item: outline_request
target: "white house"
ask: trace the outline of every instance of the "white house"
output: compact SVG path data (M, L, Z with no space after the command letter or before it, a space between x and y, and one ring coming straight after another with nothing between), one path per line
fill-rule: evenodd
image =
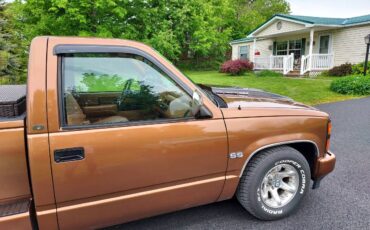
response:
M284 74L295 73L302 75L308 73L316 73L347 62L352 63L356 63L363 62L365 58L366 48L364 37L370 33L370 15L348 18L327 18L304 16L277 14L268 20L249 34L244 38L230 42L232 49L232 59L248 59L254 62L256 70L268 69L282 71Z

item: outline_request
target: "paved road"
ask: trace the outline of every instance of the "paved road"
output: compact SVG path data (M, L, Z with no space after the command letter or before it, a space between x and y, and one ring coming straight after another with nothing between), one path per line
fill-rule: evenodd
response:
M267 222L258 221L250 215L234 200L227 201L203 206L146 219L114 227L114 229L226 229L326 229L370 229L370 97L362 99L319 105L318 108L331 114L333 125L333 132L331 150L337 155L337 165L335 171L324 179L319 190L311 190L298 211L291 216L283 220Z

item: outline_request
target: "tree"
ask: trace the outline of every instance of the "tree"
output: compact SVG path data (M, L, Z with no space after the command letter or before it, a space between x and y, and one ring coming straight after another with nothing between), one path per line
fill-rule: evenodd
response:
M21 36L22 47L26 50L31 40L36 36L42 35L87 36L130 39L144 42L152 46L167 58L177 63L185 58L195 60L195 64L206 63L212 63L212 60L224 60L226 51L230 49L229 44L230 40L243 37L258 25L275 13L289 13L289 4L284 0L151 0L28 0L15 0L11 5L10 9L14 25ZM24 64L26 55L21 55ZM197 60L208 60L202 62Z
M7 6L4 0L0 0L0 72L1 82L4 82L4 78L7 83L13 83L20 79L21 67L21 63L19 57L19 53L21 53L19 45L16 41L14 28L12 26L6 13L6 8Z
M290 13L290 7L289 3L285 0L232 0L235 7L235 20L233 26L233 33L232 35L233 39L236 39L244 37L249 33L271 17L276 14L286 14Z

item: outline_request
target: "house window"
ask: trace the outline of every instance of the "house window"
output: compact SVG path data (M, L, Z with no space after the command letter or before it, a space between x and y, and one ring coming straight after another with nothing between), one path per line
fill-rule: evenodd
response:
M288 42L286 41L282 41L284 42L277 42L276 49L276 54L279 55L287 55L288 53Z
M239 59L243 59L245 60L250 58L249 51L249 49L250 51L249 46L239 46Z
M329 46L330 36L328 35L324 35L326 36L320 36L320 42L319 53L322 54L328 54L329 52Z
M284 41L278 42L276 44L276 55L288 55L292 53L293 53L296 58L301 56L302 44L302 40L292 40L288 41Z

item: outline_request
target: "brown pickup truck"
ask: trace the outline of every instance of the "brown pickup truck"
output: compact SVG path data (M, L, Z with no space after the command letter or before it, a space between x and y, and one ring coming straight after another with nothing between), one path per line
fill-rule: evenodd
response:
M31 43L28 74L27 96L2 101L0 105L0 187L0 229L92 229L109 226L155 215L228 199L235 197L250 214L262 220L272 220L284 217L294 212L309 189L312 178L314 188L318 187L321 179L335 168L335 157L329 150L331 123L328 115L313 108L296 102L288 98L258 90L235 88L219 88L196 85L153 49L141 43L126 40L58 37L37 37ZM17 96L18 89L14 89L9 98Z

